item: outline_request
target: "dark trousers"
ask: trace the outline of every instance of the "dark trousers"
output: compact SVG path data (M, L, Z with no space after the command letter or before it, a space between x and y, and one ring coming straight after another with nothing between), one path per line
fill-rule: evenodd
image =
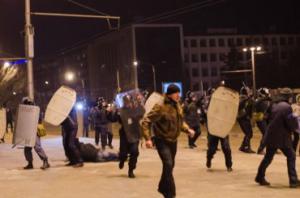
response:
M155 138L156 147L161 160L163 164L163 168L161 177L158 188L158 191L164 195L164 197L168 198L175 197L176 195L176 188L174 179L173 174L173 169L175 165L175 158L177 150L177 142L169 142L159 138Z
M104 147L107 145L108 134L108 130L107 126L97 126L95 129L95 144L98 145L99 145L99 142L101 136L101 146Z
M84 124L83 129L83 137L89 137L89 124Z
M7 121L6 128L6 133L8 133L8 129L9 127L8 127L9 125L12 132L14 131L14 129L13 122L11 121Z
M120 151L119 155L120 161L121 161L125 162L127 159L129 154L129 161L128 166L129 164L129 170L134 170L136 167L137 161L139 154L139 150L138 145L139 147L139 141L132 143L128 142L126 135L124 133L120 133Z
M238 122L242 130L242 131L244 134L245 135L242 143L241 148L246 149L250 149L251 147L251 146L250 142L253 136L252 126L251 124L251 120L247 118L241 118L243 119L238 119Z
M299 138L299 133L295 132L293 132L293 148L296 153L296 151L298 146Z
M296 158L293 148L279 148L287 158L287 164L289 180L290 184L294 183L298 180L297 173L295 168ZM257 177L258 179L262 179L265 177L265 173L268 166L270 165L277 150L277 148L272 148L267 146L266 151L266 153L258 169Z
M63 142L63 146L65 151L65 155L66 155L70 162L70 163L74 164L83 162L83 161L81 157L80 153L76 145L76 142L77 128L73 129L67 130L62 130Z
M229 142L229 136L227 136L224 138L217 137L210 134L208 136L208 142L209 146L207 152L207 160L209 160L209 161L213 159L213 157L217 150L219 140L221 143L222 151L223 151L225 158L225 163L227 168L231 168L232 166L232 159L231 150Z
M262 138L260 143L259 150L263 150L264 148L263 142L264 138L264 136L266 133L267 128L267 124L266 120L261 120L263 121L258 121L256 122L257 126L259 129L262 135Z
M113 133L109 131L108 131L107 135L108 141L108 145L112 145L113 135Z
M195 132L195 133L194 137L188 137L189 146L192 146L194 143L195 145L195 143L201 134L201 131L200 126L195 126L197 127L192 127L192 128Z
M44 149L42 147L40 137L37 136L36 138L36 142L34 148L35 151L42 161L46 161L47 159L47 155L45 153ZM25 147L24 149L24 153L26 161L29 161L27 162L32 163L33 159L32 152L32 147Z

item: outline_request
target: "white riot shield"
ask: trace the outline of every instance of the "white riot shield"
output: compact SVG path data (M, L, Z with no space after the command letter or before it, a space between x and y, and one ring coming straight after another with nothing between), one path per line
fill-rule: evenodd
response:
M75 104L76 100L76 91L68 87L64 86L61 86L55 93L52 97L47 107L45 114L45 121L55 126L57 126L61 124L67 117Z
M17 145L21 145L29 147L34 147L36 139L37 133L37 129L39 117L40 109L38 106L28 105L19 105L18 110L16 123L16 127L15 131L13 135L13 142L14 146Z
M160 94L156 92L153 92L147 100L145 104L145 112L144 116L146 116L152 109L156 104L162 105L164 101L164 97Z
M228 88L223 87L219 87L213 94L210 102L207 115L208 123L208 129L210 134L223 138L224 138L228 135L235 123L238 112L239 100L239 94L236 92Z
M1 108L0 111L0 140L3 136L4 138L4 135L6 131L6 112L5 108Z

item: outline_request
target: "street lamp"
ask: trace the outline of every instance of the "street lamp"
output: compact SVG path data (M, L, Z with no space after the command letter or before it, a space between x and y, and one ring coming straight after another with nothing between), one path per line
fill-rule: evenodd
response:
M74 73L69 71L70 72L66 72L65 75L65 79L70 82L74 80L75 78L75 74Z
M153 85L154 91L158 90L156 88L156 72L154 64L149 63L145 62L140 62L143 64L150 65L152 69L153 77ZM133 64L133 65L137 67L139 64L139 62L138 61L134 61Z
M4 61L3 68L4 69L6 69L10 67L11 65L11 63L7 61L5 63Z
M255 53L261 51L262 49L262 47L260 46L252 46L249 48L243 48L243 52L247 52L250 51L251 53L251 59L252 69L252 73L253 89L253 95L255 99L256 97L256 77L255 70L256 72L255 68L256 70L255 63Z

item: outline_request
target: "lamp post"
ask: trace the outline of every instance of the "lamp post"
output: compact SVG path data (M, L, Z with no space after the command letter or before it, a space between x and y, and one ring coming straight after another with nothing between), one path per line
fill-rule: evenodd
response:
M262 47L258 46L253 46L249 48L243 48L243 51L246 52L250 51L251 53L251 58L252 72L253 90L253 95L255 99L256 97L256 71L255 56L256 52L258 52L262 50Z
M155 92L157 90L156 83L156 72L155 65L150 63L144 62L140 62L140 63L151 66L152 70L153 78L153 86ZM134 61L134 66L137 68L139 64L139 62L138 61Z

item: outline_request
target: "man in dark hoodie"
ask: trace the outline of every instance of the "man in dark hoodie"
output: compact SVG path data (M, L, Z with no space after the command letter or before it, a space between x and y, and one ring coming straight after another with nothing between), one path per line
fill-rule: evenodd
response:
M300 186L300 182L298 178L295 166L296 161L296 157L295 152L292 145L292 132L298 128L298 123L296 117L293 116L291 105L289 103L292 97L292 90L288 88L280 89L278 98L273 103L270 110L269 124L266 133L264 137L263 144L266 145L266 153L262 161L259 166L255 181L261 185L267 186L271 184L265 179L265 173L268 166L270 165L277 150L280 149L287 158L287 163L289 179L290 187L295 188Z

